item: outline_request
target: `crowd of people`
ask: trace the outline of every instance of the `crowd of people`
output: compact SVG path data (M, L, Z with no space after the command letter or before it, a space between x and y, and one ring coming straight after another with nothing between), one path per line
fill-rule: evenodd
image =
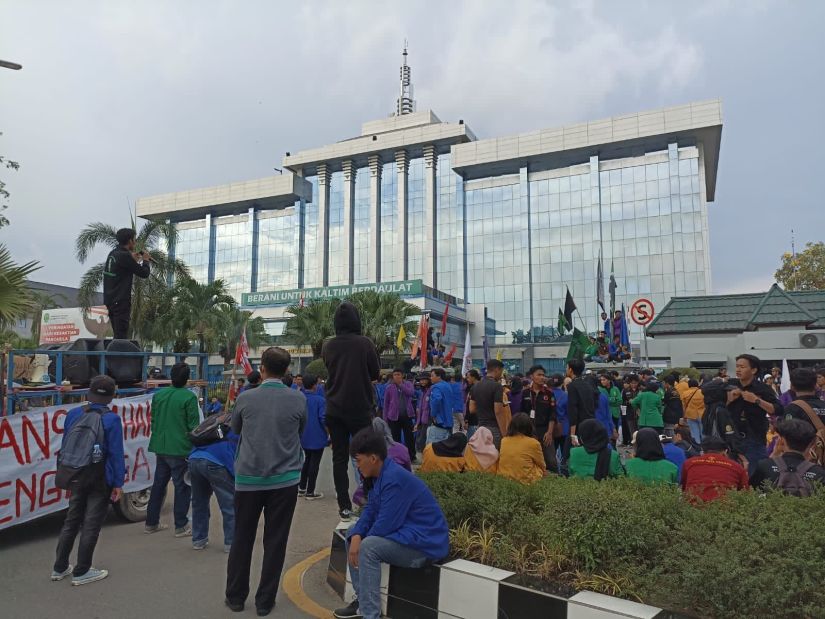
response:
M333 614L340 619L379 618L381 563L413 567L444 558L449 552L447 523L434 497L413 471L420 458L420 472L489 473L529 485L549 475L605 480L625 476L644 482L679 485L691 501L713 501L727 491L769 486L803 497L825 480L825 369L798 368L791 372L791 390L780 394L760 371L760 360L746 353L737 358L735 379L723 372L697 380L670 374L657 378L650 369L621 376L618 370L586 372L584 360L570 360L565 375L549 375L540 364L505 380L503 363L494 359L456 381L442 366L413 376L398 367L383 378L374 344L361 334L361 318L353 305L342 302L334 317L335 336L326 342L321 353L329 374L325 383L312 375L289 377L290 354L277 346L263 352L259 369L242 384L229 412L217 398L208 403L204 421L197 397L187 387L190 367L181 363L171 368L171 385L153 394L150 448L157 458L144 531L149 535L168 530L159 517L170 479L174 488L173 514L175 538L192 538L192 548L203 551L209 544L210 497L214 493L223 519L223 544L228 556L225 603L232 611L242 611L249 593L251 560L260 518L264 514L263 562L254 604L260 617L272 612L297 499L318 500L317 478L324 451L331 444L334 482L340 519L352 523L347 533L349 565L357 598ZM108 574L92 567L92 555L109 502L120 498L124 473L121 419L107 408L116 390L111 378L97 377L90 386L89 403L68 413L61 451L81 453L94 442L87 469L93 473L70 478L70 506L58 545L52 580L72 576L73 585L95 582ZM81 539L75 568L67 563L78 532ZM350 493L350 465L356 468L357 487Z

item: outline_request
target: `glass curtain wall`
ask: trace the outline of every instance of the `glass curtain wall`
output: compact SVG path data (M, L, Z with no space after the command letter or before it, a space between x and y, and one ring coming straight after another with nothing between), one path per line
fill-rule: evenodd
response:
M353 252L354 284L371 283L371 279L369 266L371 251L374 241L371 237L370 228L370 207L371 193L369 168L357 168L355 179L355 194L353 208Z
M464 253L463 210L457 199L456 187L462 185L462 179L451 168L450 153L437 156L436 196L437 203L436 216L437 284L435 288L459 298L464 298Z
M249 291L251 282L251 223L247 215L214 218L215 232L214 279L222 279L229 293L240 302L241 294Z
M176 223L177 239L174 250L176 259L180 260L188 266L192 278L199 283L204 284L208 283L209 251L209 231L206 226L206 221L204 219L193 221Z
M305 179L312 185L312 196L311 201L305 203L304 228L304 263L303 284L305 288L321 287L322 283L318 274L318 266L320 258L319 231L318 184L318 176L310 176Z
M344 202L343 187L344 183L343 172L339 171L331 173L329 197L329 247L328 270L328 282L330 286L348 284L348 256L344 256Z
M268 291L280 289L293 289L298 287L298 257L295 249L298 244L298 219L294 206L280 211L263 211L256 214L258 218L258 266L256 287L257 291Z
M424 272L424 259L426 248L425 186L424 179L424 162L423 158L410 159L407 188L408 192L408 279L422 279Z
M401 279L403 275L403 266L399 260L400 253L397 247L400 241L398 231L397 200L398 181L397 176L397 164L393 162L383 163L381 181L381 281L386 282Z

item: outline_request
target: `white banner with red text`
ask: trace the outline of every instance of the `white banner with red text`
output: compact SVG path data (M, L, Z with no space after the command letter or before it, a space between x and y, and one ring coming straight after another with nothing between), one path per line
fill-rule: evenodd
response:
M68 507L68 493L55 487L56 455L60 448L65 418L69 410L79 404L46 407L0 418L0 530ZM155 463L155 456L147 451L151 428L151 393L112 401L110 408L122 418L126 474L123 488L125 492L135 492L151 486Z

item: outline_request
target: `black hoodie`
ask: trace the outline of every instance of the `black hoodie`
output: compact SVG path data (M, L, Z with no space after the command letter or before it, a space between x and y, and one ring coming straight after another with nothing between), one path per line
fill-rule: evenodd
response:
M380 363L376 349L372 341L361 334L361 320L356 307L352 303L344 302L337 309L334 316L334 325L336 336L324 343L321 356L328 371L328 379L325 386L326 402L326 416L331 417L341 417L370 419L375 409L375 393L371 381L379 379Z

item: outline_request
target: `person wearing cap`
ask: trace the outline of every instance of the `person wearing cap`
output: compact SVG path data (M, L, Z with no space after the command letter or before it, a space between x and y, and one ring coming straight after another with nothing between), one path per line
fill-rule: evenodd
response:
M728 491L745 489L749 488L748 474L742 465L728 457L728 446L724 439L717 437L705 436L702 443L703 455L688 459L683 466L681 484L684 492L692 499L706 502L716 500Z
M122 424L120 417L108 408L115 394L116 384L112 378L100 375L93 378L90 384L87 405L77 407L69 411L64 422L63 445L74 424L85 414L100 414L104 440L100 447L105 461L104 478L95 483L73 489L69 498L69 506L59 538L51 580L58 581L72 575L72 585L82 585L101 580L108 576L108 570L92 568L92 559L102 525L108 512L109 504L120 500L126 472L125 467ZM69 559L77 534L80 533L76 566L69 565Z

